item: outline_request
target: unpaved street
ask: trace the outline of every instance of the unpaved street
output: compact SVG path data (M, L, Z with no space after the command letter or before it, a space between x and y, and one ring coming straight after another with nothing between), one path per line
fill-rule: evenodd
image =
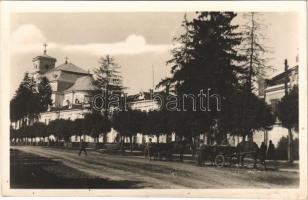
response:
M13 165L19 167L27 162L34 166L46 162L43 158L47 158L55 163L59 163L62 165L52 164L41 165L40 171L44 171L52 176L66 178L69 180L67 184L73 183L77 176L83 180L88 181L92 178L105 181L95 187L104 188L158 188L162 189L175 188L262 188L297 187L299 182L299 176L297 172L264 171L249 169L232 168L198 167L191 163L187 163L160 161L150 161L142 157L134 156L124 156L107 154L95 151L90 151L86 157L83 153L80 157L77 150L27 146L16 146L11 149L17 152L21 152L25 154L17 154L11 158L11 170ZM33 171L30 175L40 179L40 174L35 174L39 172ZM77 188L80 186L76 185L71 187ZM36 156L34 159L30 155ZM22 168L12 168L16 170ZM10 174L15 174L13 170Z

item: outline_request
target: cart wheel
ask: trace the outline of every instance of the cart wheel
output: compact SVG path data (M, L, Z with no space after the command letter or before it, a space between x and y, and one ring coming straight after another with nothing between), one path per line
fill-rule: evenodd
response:
M217 155L215 158L215 165L218 167L223 167L225 164L225 159L223 155Z

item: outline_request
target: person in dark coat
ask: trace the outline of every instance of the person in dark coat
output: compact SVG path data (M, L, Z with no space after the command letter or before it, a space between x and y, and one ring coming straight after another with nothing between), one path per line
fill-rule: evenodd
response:
M260 148L260 159L261 163L265 165L265 161L266 157L267 148L264 142L262 142Z
M267 152L267 156L268 160L274 160L275 156L275 147L273 143L272 144L272 140L269 141L269 146Z
M153 153L152 151L153 143L152 145L152 140L153 139L149 138L149 142L146 143L146 151L147 149L146 153L147 155L145 156L147 156L150 161L151 159L151 157Z
M80 156L82 152L83 150L86 156L87 155L86 146L86 144L83 139L81 139L80 144L80 150L78 155Z
M197 165L199 166L203 166L204 164L204 156L205 158L204 151L205 148L203 140L200 140L198 144L197 151Z

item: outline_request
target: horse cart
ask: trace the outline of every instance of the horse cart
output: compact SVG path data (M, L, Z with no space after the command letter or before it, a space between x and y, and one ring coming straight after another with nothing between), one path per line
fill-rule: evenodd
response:
M185 146L184 145L179 143L172 142L170 143L151 143L151 145L150 146L146 146L144 150L144 156L149 159L158 160L164 159L168 160L172 160L173 158L173 154L180 154L180 160L184 159L183 158L183 154L185 149Z
M242 142L235 146L213 145L204 145L199 148L197 154L196 159L197 165L201 165L205 162L209 162L213 164L218 167L220 167L238 165L244 166L244 159L246 158L250 158L253 162L254 167L256 167L258 157L262 164L264 164L263 160L260 156L259 149L257 145L257 144L249 142Z

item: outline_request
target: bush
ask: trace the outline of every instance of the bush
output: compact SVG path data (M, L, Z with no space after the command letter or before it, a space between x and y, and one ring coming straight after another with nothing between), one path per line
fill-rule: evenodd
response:
M287 160L288 158L288 138L286 137L282 137L279 141L276 149L275 154L276 159L281 160ZM293 152L294 160L298 160L299 158L299 141L297 137L293 142Z

